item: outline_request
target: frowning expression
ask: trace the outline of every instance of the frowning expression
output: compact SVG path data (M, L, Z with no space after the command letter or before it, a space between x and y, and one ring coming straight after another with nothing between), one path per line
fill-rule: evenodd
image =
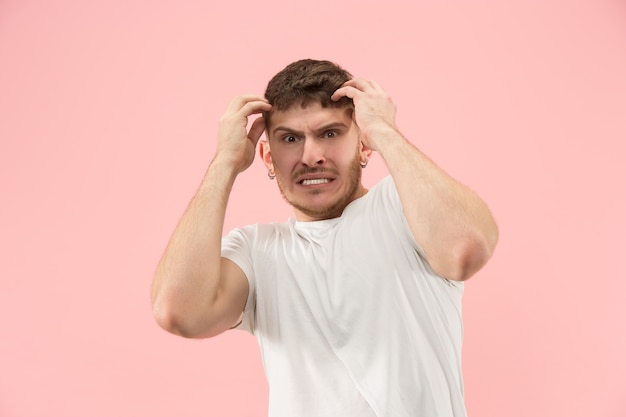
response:
M260 153L266 166L275 173L280 190L284 197L294 208L297 220L304 221L321 220L340 216L347 204L368 192L361 184L361 171L360 162L364 162L371 151L362 145L359 136L359 131L352 119L352 110L341 108L323 108L320 104L316 103L303 108L298 105L284 111L272 111L271 122L267 134L269 139L261 143Z

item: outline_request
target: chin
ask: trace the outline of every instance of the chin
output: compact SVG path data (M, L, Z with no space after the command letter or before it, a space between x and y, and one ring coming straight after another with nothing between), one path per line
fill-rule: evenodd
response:
M322 220L334 218L341 216L346 206L356 198L356 193L344 193L340 198L322 203L316 204L311 204L311 202L291 200L285 198L293 208L297 211L312 219L318 220Z

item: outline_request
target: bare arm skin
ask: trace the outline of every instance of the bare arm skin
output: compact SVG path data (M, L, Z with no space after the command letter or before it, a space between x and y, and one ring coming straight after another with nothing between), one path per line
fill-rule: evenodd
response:
M246 129L248 116L272 109L264 98L250 95L234 98L220 122L217 151L199 188L174 231L158 266L153 280L152 295L153 314L158 324L166 330L184 337L199 338L215 336L234 326L239 318L246 304L248 293L248 282L242 270L233 263L221 257L221 242L226 205L237 175L249 167L253 160L256 145L264 129L264 121L262 117L256 119L247 133Z
M443 277L451 280L462 281L468 279L482 267L492 255L498 236L498 229L490 211L484 202L470 189L452 178L398 132L395 122L396 107L377 82L355 79L347 82L333 94L334 101L345 95L353 99L355 106L354 118L361 131L363 145L381 154L395 182L409 226L416 240L422 247L433 270Z

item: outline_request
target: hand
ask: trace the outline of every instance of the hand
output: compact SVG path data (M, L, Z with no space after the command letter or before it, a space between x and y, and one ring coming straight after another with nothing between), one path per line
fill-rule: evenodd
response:
M397 131L395 122L396 112L396 107L390 98L377 82L360 79L353 79L348 81L333 93L331 99L336 101L345 96L353 100L355 108L353 119L361 131L363 144L367 147L373 150L379 151L379 145L375 141L391 129Z
M252 124L249 131L247 131L248 120L249 116L271 110L271 106L266 99L260 96L252 95L242 95L234 98L231 102L223 116L220 119L219 124L217 150L215 158L223 160L235 169L238 174L250 166L254 158L256 145L265 128L265 122L263 116L256 118Z

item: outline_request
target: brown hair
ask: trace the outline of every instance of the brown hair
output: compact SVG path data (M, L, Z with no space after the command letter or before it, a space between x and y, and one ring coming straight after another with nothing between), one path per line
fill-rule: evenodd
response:
M344 97L337 101L331 100L332 94L347 81L353 78L351 74L333 62L322 60L304 59L292 63L287 66L270 80L265 91L265 97L273 107L273 110L283 111L295 106L305 107L312 103L318 103L325 108L330 107L334 108L353 107L352 99ZM269 122L270 111L264 114L267 125Z

